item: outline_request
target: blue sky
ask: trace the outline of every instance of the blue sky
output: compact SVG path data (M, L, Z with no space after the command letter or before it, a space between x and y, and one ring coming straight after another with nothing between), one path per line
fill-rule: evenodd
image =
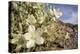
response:
M48 4L48 6L54 8L52 7L57 8L58 8L62 11L63 15L59 18L60 20L66 23L78 24L78 6L77 5L73 5L63 4Z

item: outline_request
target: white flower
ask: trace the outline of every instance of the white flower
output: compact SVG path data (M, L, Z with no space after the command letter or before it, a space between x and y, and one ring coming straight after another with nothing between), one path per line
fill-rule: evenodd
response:
M16 2L12 2L13 7L17 10L18 8L18 6Z
M44 40L41 36L43 32L44 31L40 28L39 27L36 31L35 28L33 25L29 25L28 32L29 33L25 33L24 36L25 40L27 40L26 46L28 47L26 48L30 48L35 46L35 44L38 44L39 45L44 43Z
M28 15L28 19L27 17L26 22L28 24L32 24L36 23L36 20L34 16L32 15Z
M34 5L33 7L34 9L38 8L38 7Z
M39 10L37 14L36 12L37 18L38 23L42 24L43 23L45 19L45 14L44 16L43 12L40 11Z
M60 9L53 9L54 14L56 18L60 18L58 17L62 16L62 11L61 13Z
M35 4L37 5L33 5L34 10L36 8L40 9L42 7L40 5L42 4Z
M56 18L54 17L53 16L52 20L56 21Z
M53 15L54 14L52 9L49 9L49 13L52 17Z
M47 33L48 31L46 26L42 25L42 27L43 31Z
M42 17L40 17L38 18L38 22L41 24L44 22L45 18L43 15Z
M12 33L13 37L12 35L13 39L11 39L11 43L13 44L17 44L21 36L20 34L16 34Z

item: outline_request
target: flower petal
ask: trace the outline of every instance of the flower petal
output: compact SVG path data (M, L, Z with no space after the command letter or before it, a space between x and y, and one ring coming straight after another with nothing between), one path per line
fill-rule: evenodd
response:
M27 48L31 48L31 47L35 46L35 41L33 40L31 40L27 42L26 46Z
M54 13L54 16L55 14L56 18L60 18L58 17L62 16L62 11L61 13L60 9L55 10L57 9L53 9Z
M33 15L28 15L28 17L26 21L31 24L32 24L36 23L36 19L35 18Z
M43 32L44 31L40 28L39 27L36 31L36 34L39 36L41 36Z
M38 37L40 38L37 38L35 42L37 42L35 43L39 45L44 43L44 39L42 37Z
M29 25L28 32L34 32L35 30L35 26L31 25Z
M52 20L56 21L56 18L54 17L53 16Z
M30 33L26 33L23 35L26 40L30 40L31 38L31 34Z
M53 10L51 9L49 9L49 13L52 17L53 15Z
M12 45L13 44L17 44L18 40L19 39L15 38L11 40Z
M39 18L39 23L42 24L44 22L45 18L44 16Z

